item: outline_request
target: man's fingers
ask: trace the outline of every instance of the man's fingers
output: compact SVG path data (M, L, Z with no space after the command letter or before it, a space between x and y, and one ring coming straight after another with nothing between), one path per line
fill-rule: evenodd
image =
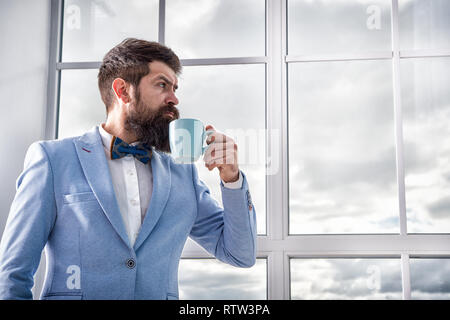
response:
M206 143L209 144L212 142L218 142L216 143L223 142L233 141L231 138L223 134L218 132L213 132L215 133L210 134L206 140Z
M224 152L227 150L229 150L233 151L234 149L234 142L232 141L230 141L226 143L221 143L215 142L211 145L208 148L205 153L204 158L205 159L206 159L212 156L215 156L217 153Z
M226 150L219 150L213 155L209 155L204 159L205 161L205 165L207 166L215 164L231 164L235 163L235 152L232 150L228 149Z

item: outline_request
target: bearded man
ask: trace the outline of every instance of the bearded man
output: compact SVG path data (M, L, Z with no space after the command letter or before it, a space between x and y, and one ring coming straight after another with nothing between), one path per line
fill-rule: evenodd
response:
M107 121L81 136L58 140L34 142L28 149L23 171L17 180L17 189L0 246L0 299L32 299L33 277L38 267L42 251L45 247L47 270L40 299L178 299L178 264L186 239L190 237L219 260L238 267L250 267L256 262L256 216L245 174L239 168L237 158L237 146L231 138L215 131L212 126L206 127L214 132L208 140L208 152L203 159L209 170L218 168L223 202L222 207L211 196L208 188L199 178L195 165L175 163L170 155L169 134L169 122L179 118L176 93L181 66L179 59L172 50L158 43L129 38L107 52L99 69L98 82L101 96L107 111ZM222 157L233 161L222 161Z

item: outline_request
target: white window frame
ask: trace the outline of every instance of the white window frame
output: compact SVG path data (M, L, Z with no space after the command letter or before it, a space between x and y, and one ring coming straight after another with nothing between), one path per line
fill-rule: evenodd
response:
M182 66L241 64L266 64L266 138L273 129L281 133L279 142L272 146L272 139L266 139L266 155L279 155L280 170L275 174L266 176L266 235L258 235L257 257L267 259L267 299L290 299L290 258L396 258L401 260L402 286L403 299L411 299L411 292L409 262L409 258L450 258L450 234L412 234L407 232L407 223L405 201L405 183L402 123L402 107L400 89L400 59L450 57L450 51L429 50L399 51L398 0L391 0L392 51L380 52L370 52L356 55L296 56L287 55L287 8L288 0L266 0L266 55L259 57L216 58L208 59L181 59ZM289 63L331 61L375 60L390 59L392 64L396 143L396 156L400 227L399 234L341 234L289 235L289 227L288 116L288 89L287 68ZM69 69L98 69L102 62L61 62L63 7L63 0L51 0L50 48L47 99L47 111L45 133L45 139L57 139L61 71ZM186 244L182 255L183 259L211 257L201 248L191 241ZM158 42L165 43L165 14L166 0L159 0L159 21ZM271 153L272 149L280 146L281 150Z

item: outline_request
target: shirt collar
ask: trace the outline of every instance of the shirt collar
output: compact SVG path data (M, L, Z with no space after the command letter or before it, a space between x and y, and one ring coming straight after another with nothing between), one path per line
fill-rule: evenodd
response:
M104 129L103 126L106 124L102 123L99 127L99 132L101 136L103 146L106 151L110 151L110 147L113 136Z

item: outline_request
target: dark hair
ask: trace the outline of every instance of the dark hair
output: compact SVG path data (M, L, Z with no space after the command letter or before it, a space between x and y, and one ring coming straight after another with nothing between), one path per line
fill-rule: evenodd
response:
M98 73L98 84L101 96L106 108L107 112L113 101L114 95L112 88L112 83L117 77L121 78L137 88L142 78L150 72L148 65L150 62L159 61L166 64L178 75L181 71L181 66L180 61L176 54L169 48L157 42L153 42L132 38L127 38L108 52L104 57Z

